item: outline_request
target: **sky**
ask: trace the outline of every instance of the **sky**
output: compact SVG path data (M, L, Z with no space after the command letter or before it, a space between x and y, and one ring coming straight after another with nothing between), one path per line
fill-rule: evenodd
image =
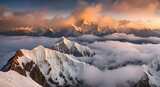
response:
M158 0L106 0L0 0L0 23L1 27L0 31L5 31L10 30L14 28L28 26L41 26L45 27L48 26L48 22L53 25L57 27L61 26L62 27L71 26L80 20L84 20L87 22L94 22L98 23L98 25L102 26L106 26L119 27L119 25L127 26L127 28L150 28L159 29L160 27L159 22L160 24L160 13L159 15L160 9L160 1ZM47 20L46 22L46 18L50 19L49 21ZM58 20L57 18L58 15ZM100 21L102 22L97 22Z
M144 15L159 13L158 12L159 10L159 0L137 0L139 1L131 0L11 0L0 0L0 5L3 6L7 7L13 10L21 10L19 11L28 10L46 9L50 11L65 11L74 9L78 6L84 6L79 4L84 4L84 3L88 5L97 4L102 4L105 9L105 11L109 11L123 13L132 13L132 14L136 11L140 13L144 13L147 12L149 13Z
M14 10L34 10L41 9L45 8L51 10L67 10L75 7L75 6L77 2L77 0L11 0L13 1L9 0L0 0L0 5L8 7Z

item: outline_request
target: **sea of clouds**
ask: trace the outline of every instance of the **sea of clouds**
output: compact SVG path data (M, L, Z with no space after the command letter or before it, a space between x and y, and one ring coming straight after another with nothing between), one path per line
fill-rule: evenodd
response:
M95 50L96 55L92 57L77 57L78 60L86 63L90 65L86 67L85 67L84 71L80 77L83 81L91 87L130 87L134 85L137 82L144 76L143 65L148 65L154 59L160 56L159 51L160 53L160 38L158 37L139 37L132 34L116 33L112 34L101 37L92 35L84 35L77 37L67 37L71 40L75 41L79 43L87 46L93 50L94 52ZM46 37L40 36L42 37L22 36L0 36L0 41L1 39L0 46L0 68L2 68L4 64L8 61L8 59L12 57L17 50L22 48L31 49L39 45L42 45L49 48L55 45L55 43L61 39L62 38L52 38Z

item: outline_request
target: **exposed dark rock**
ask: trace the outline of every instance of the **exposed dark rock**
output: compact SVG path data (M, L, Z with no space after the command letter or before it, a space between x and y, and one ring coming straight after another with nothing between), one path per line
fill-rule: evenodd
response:
M147 75L145 74L138 82L134 87L151 87L149 83L149 79Z
M47 82L44 76L37 65L34 66L36 67L32 67L34 68L30 71L30 75L32 79L44 87L48 87L49 84Z
M17 57L22 57L23 55L23 54L19 49L16 53L8 62L2 69L2 71L7 71L12 70L16 71L21 74L25 76L26 76L26 73L24 69L22 68L21 67L17 60L19 58Z

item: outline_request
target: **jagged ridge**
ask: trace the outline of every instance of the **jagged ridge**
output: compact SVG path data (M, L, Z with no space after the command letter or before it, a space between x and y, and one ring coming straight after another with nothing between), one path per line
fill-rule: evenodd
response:
M70 56L66 54L61 53L57 51L46 48L43 47L43 46L39 46L31 50L22 49L16 52L15 56L11 58L11 59L2 70L4 71L13 70L14 70L23 75L31 78L38 83L44 87L56 86L60 86L67 87L65 86L73 87L77 86L81 83L77 76L79 76L80 72L84 71L83 70L83 67L85 67L85 64L74 59L73 60L73 56Z
M70 40L64 37L62 37L62 40L61 40L56 44L54 48L59 51L64 53L71 54L78 57L86 56L91 57L95 55L95 52L91 50L91 49L86 46L81 45L78 43Z

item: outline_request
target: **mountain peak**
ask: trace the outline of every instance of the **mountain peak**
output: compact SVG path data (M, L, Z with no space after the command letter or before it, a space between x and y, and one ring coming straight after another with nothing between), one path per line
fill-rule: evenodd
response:
M44 49L46 48L42 45L38 45L38 46L33 49L35 50Z
M75 56L81 57L82 56L93 56L96 54L94 53L96 52L92 51L93 50L88 47L80 44L74 41L72 41L65 37L62 37L62 40L56 43L58 44L55 45L55 49L61 52L74 55Z
M71 48L74 44L75 43L65 37L64 36L62 37L63 41L62 42L69 48L67 49L71 49Z
M156 87L160 87L160 83L159 85L160 81L160 57L156 57L156 58L152 60L151 64L147 65L149 66L144 66L145 70L146 73L149 79L150 86L151 85L152 85Z
M79 75L85 64L80 62L80 61L74 59L74 56L66 55L68 54L61 53L55 50L49 49L42 46L38 46L31 50L24 49L18 50L14 57L12 57L10 61L7 63L3 69L3 71L7 71L12 70L16 71L22 75L32 78L35 81L44 87L55 86L63 86L76 87L76 85L78 85L80 80L76 77L79 76Z

